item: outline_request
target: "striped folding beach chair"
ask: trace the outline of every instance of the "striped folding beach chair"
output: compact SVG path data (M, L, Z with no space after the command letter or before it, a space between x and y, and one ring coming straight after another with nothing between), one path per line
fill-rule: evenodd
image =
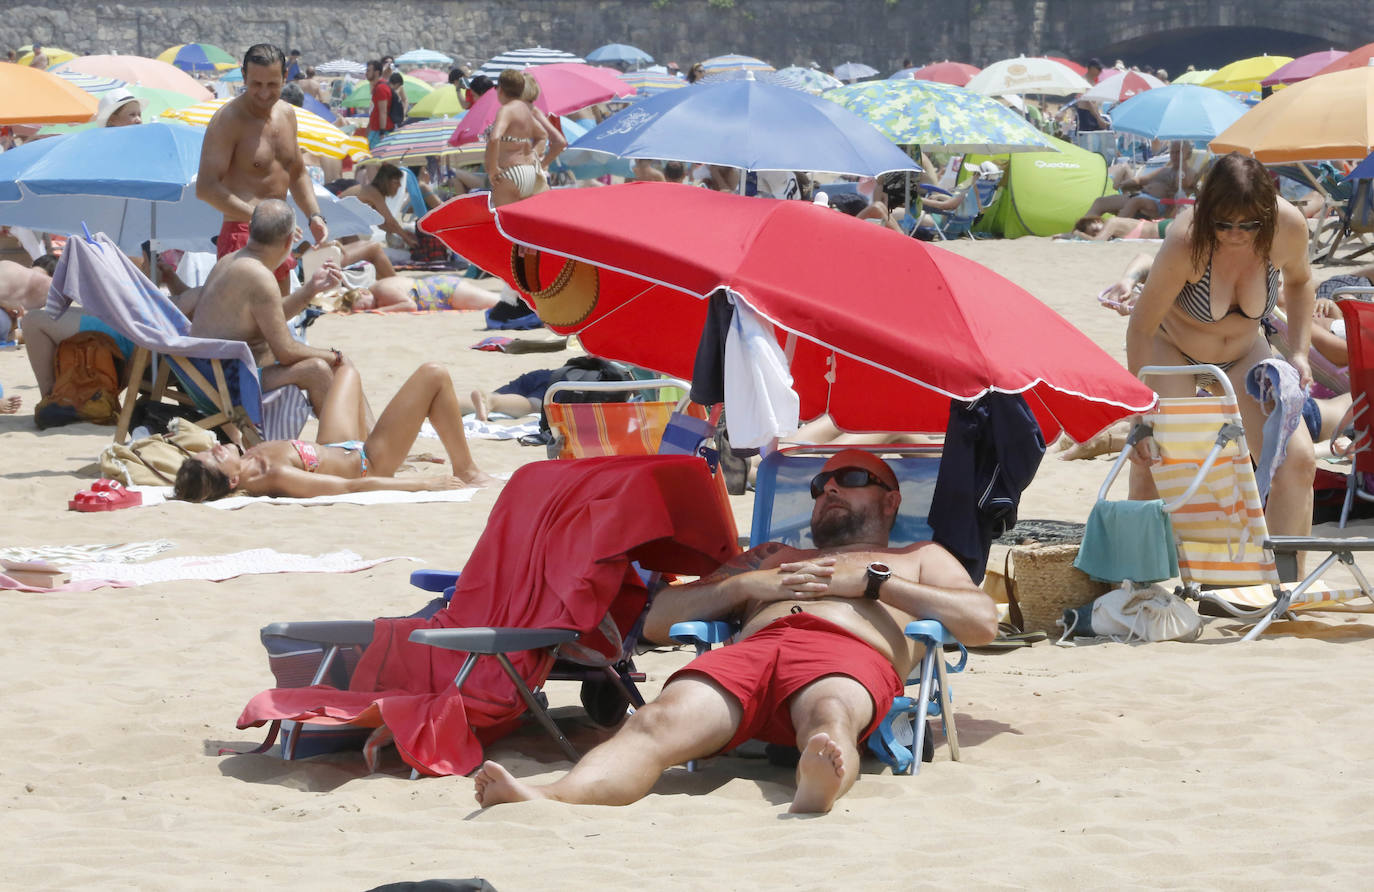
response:
M559 382L549 387L545 395L544 406L550 429L555 438L549 450L551 458L565 459L620 455L651 455L659 453L665 430L675 415L688 415L704 422L706 410L689 402L686 396L691 384L679 379L656 379L640 381ZM603 402L560 402L557 396L570 392L600 392L614 398ZM633 391L652 397L640 402L625 399Z
M1221 383L1226 395L1219 397L1162 398L1130 435L1097 497L1103 500L1136 442L1152 436L1159 458L1151 473L1171 519L1184 595L1218 605L1230 615L1255 621L1243 639L1252 641L1276 619L1290 615L1290 610L1327 607L1363 596L1374 602L1374 593L1354 560L1354 552L1374 551L1374 538L1273 537L1268 531L1235 394L1224 372L1212 365L1190 365L1173 367L1151 366L1141 369L1141 377L1209 373ZM1330 588L1320 581L1323 574L1337 562L1345 564L1359 587L1345 590ZM1303 579L1297 580L1297 553L1311 551L1327 554Z

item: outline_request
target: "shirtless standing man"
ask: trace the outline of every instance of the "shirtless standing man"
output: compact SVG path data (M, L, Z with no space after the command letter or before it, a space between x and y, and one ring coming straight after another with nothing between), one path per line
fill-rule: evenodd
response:
M901 549L888 548L889 534L902 500L896 477L884 461L859 449L833 455L813 481L812 534L818 548L804 551L773 542L750 550L695 584L667 588L656 597L644 624L644 637L665 642L672 623L700 619L742 619L741 642L703 655L669 678L658 699L635 712L612 738L591 751L564 777L544 787L521 783L495 762L487 761L475 776L477 802L483 806L535 798L593 804L628 804L646 795L665 768L731 748L753 737L801 749L792 812L826 812L852 785L860 768L857 745L885 716L922 650L902 633L907 624L917 618L938 619L966 645L984 644L996 637L997 613L991 598L973 583L958 559L940 546L926 541Z
M299 313L316 293L342 283L339 267L329 262L307 283L283 300L275 286L274 272L289 255L296 236L294 211L282 200L268 198L258 203L250 219L248 244L220 260L202 286L190 332L193 337L246 341L259 367L263 392L292 384L305 390L316 415L320 415L336 369L347 362L339 350L312 347L293 338L285 320ZM370 430L371 415L365 410Z
M258 44L248 49L242 68L245 92L220 108L209 122L203 145L196 190L197 197L219 210L225 218L216 246L220 258L247 245L249 237L249 222L258 203L267 199L285 199L289 190L298 207L307 214L311 233L317 244L328 239L328 227L319 209L312 183L297 142L297 123L294 107L279 98L287 69L283 51L271 44ZM275 273L280 296L286 296L290 258Z

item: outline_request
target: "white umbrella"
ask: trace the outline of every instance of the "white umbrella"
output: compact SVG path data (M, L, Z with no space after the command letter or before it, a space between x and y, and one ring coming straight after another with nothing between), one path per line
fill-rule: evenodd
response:
M833 73L834 77L842 81L852 83L860 79L873 76L879 73L877 69L862 63L853 63L847 62L835 67Z
M1022 56L997 62L985 68L965 85L965 89L987 95L1021 94L1066 95L1085 92L1091 87L1084 78L1065 65L1046 58Z
M316 73L322 76L335 77L339 76L362 77L366 75L366 64L347 59L339 58L324 63L316 67Z

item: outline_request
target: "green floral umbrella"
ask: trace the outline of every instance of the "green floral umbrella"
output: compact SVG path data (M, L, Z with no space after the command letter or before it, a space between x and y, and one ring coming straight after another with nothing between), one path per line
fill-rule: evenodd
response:
M845 107L871 123L898 145L917 145L940 152L995 154L1012 152L1055 150L1050 139L1010 109L993 99L958 87L941 83L903 79L877 81L848 85L826 91L822 96Z

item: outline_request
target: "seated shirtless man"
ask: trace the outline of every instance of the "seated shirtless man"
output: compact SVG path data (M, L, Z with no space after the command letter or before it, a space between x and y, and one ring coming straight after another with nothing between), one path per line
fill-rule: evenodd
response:
M483 806L534 798L597 804L628 804L647 794L666 767L729 749L751 738L798 746L797 790L790 811L806 813L827 812L856 779L859 763L858 743L881 722L922 651L902 633L907 623L917 618L938 619L966 645L986 644L996 636L997 614L991 598L975 585L956 558L937 544L924 542L900 549L888 548L889 534L901 502L897 479L884 461L862 450L847 450L832 457L812 482L814 549L800 550L773 542L750 550L698 582L660 592L645 620L644 635L665 642L672 623L696 619L738 619L744 623L739 643L704 654L671 677L656 700L637 711L612 738L589 752L568 774L548 786L524 785L496 763L487 761L475 776L477 801Z
M261 389L266 391L293 384L304 389L317 416L321 412L336 369L347 361L339 351L309 346L293 338L285 320L298 314L317 292L340 285L343 275L334 263L325 263L311 280L284 299L279 295L274 272L290 253L296 231L294 212L283 200L269 199L259 202L251 217L248 245L220 259L202 287L191 329L191 336L248 342L260 370Z

